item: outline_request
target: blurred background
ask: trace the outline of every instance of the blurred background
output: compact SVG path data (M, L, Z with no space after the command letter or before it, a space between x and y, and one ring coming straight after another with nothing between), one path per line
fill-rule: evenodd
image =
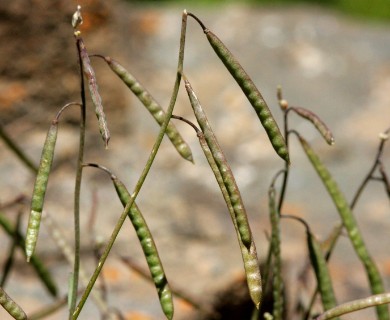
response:
M17 141L34 162L38 163L48 127L60 107L70 101L79 101L78 63L73 32L70 21L77 4L81 4L84 23L81 27L82 36L89 52L111 56L123 64L165 108L168 104L175 79L182 12L184 8L195 14L228 46L258 86L280 126L283 120L276 100L276 89L279 84L290 105L308 108L321 117L332 130L337 143L330 148L308 123L291 114L290 126L303 134L314 147L337 180L347 199L351 199L373 163L379 141L378 134L390 126L390 5L388 0L270 1L116 1L15 0L0 3L0 122L4 130ZM175 123L193 150L195 165L180 158L166 138L137 201L150 226L171 284L207 306L225 305L233 287L243 285L243 271L240 254L227 210L192 128L182 123ZM269 229L267 190L273 175L285 165L274 153L256 116L240 89L214 53L197 23L190 18L188 22L184 70L205 109L233 170L247 208L260 259L266 257ZM90 98L88 97L87 134L85 160L108 166L132 191L158 134L158 126L146 110L101 60L92 59L112 137L107 151L101 140ZM154 287L120 261L119 256L131 257L142 266L146 265L132 226L126 222L104 270L108 291L108 304L120 310L126 319L163 319ZM324 239L338 221L338 214L296 140L291 138L291 170L284 212L304 217L320 239ZM78 143L79 112L75 108L63 113L45 208L60 225L72 244L74 175ZM95 268L90 242L95 236L107 240L122 209L109 180L105 174L89 168L84 171L82 198L83 247L82 263L90 274ZM390 223L389 201L381 184L372 182L356 207L356 215L368 246L389 288L390 284L390 259L388 252ZM21 230L25 230L34 178L0 140L0 206L7 217L14 222L18 212L24 212ZM340 240L330 266L340 303L369 295L365 274L348 241L345 237ZM282 221L284 269L289 297L297 297L305 302L309 291L297 283L306 262L305 234L302 226L290 221ZM29 314L53 301L19 252L14 269L4 288ZM61 296L67 292L67 279L72 269L65 261L43 225L37 251L58 280ZM209 319L192 306L177 297L175 319ZM185 91L181 88L174 113L194 121ZM89 300L79 319L98 319L98 310ZM11 241L0 231L1 252L7 253ZM374 317L371 309L344 319L366 319ZM47 319L65 319L67 314L65 308ZM388 147L383 157L388 171L390 154ZM12 200L24 194L27 200L19 204ZM222 319L239 319L231 312ZM289 300L289 308L295 308L296 298ZM91 223L91 212L96 215L95 223ZM8 318L0 309L0 319ZM1 254L3 266L7 254Z

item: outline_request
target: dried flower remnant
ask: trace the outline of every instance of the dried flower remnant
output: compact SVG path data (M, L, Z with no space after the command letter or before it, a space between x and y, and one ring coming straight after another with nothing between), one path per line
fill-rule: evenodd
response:
M78 5L76 10L72 17L72 25L75 30L83 23L83 19L81 13L81 7L82 6Z

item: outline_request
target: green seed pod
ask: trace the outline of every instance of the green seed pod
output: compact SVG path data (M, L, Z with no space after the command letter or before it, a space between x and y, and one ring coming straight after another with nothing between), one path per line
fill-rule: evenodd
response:
M327 263L322 250L319 242L311 232L308 229L306 232L307 237L307 241L309 252L310 260L315 273L319 291L324 309L324 310L328 310L336 306L337 302L334 293L331 277L328 270Z
M108 143L110 139L110 134L107 123L105 115L103 108L102 101L101 97L99 93L95 73L91 65L90 59L83 41L81 37L77 39L78 50L79 50L83 66L83 71L88 81L88 85L92 100L95 107L95 113L97 117L100 131L102 138L105 143L106 148L108 147Z
M166 114L161 106L134 76L128 71L118 62L112 58L95 55L102 58L103 58L112 70L126 85L137 97L150 113L160 126L163 124ZM166 134L180 155L187 160L193 162L193 158L191 150L178 131L174 124L170 122L166 130Z
M230 201L234 209L235 216L241 239L245 246L249 249L252 242L252 236L244 205L237 185L234 177L221 148L213 132L206 116L190 84L186 78L185 81L185 85L194 113L201 128L207 143L210 149L214 159L222 176L224 184L229 195Z
M207 143L204 134L191 122L181 117L173 116L171 117L182 120L183 120L194 128L197 134L201 147L214 174L223 196L232 220L234 226L241 251L249 292L252 300L257 308L259 309L262 296L262 283L260 271L260 267L258 261L256 249L254 241L251 242L249 250L242 241L236 219L234 209L232 205L230 197L225 185L221 172Z
M273 274L273 319L275 320L279 320L283 319L284 301L284 294L282 272L281 248L280 237L280 217L277 211L275 200L275 189L272 185L269 190L268 195L269 199L269 203L270 217L272 230L271 241L272 253L274 257Z
M14 319L19 320L26 320L27 316L20 306L10 298L4 290L0 286L0 303L3 307Z
M306 141L305 139L298 135L301 144L306 154L326 188L336 207L356 253L365 268L370 285L371 292L374 294L379 294L385 292L383 281L375 263L371 257L360 232L355 218L349 205L345 197L339 188L336 182L314 151ZM378 318L382 320L390 320L390 315L387 306L378 306L377 309Z
M152 237L152 235L142 214L135 203L131 208L128 215L135 229L143 250L154 282L158 293L163 312L168 319L172 319L174 310L171 291L160 259L158 253L157 248ZM124 208L129 201L131 196L122 182L115 176L111 175L112 180Z
M235 215L235 211L233 207L221 173L215 161L211 151L207 143L203 133L199 131L197 135L202 149L216 178L230 213L238 238L244 265L248 287L251 298L257 309L260 306L262 294L262 286L260 270L254 241L251 242L249 249L244 245L236 219Z
M56 118L50 126L43 149L34 187L31 205L31 210L27 229L26 240L26 251L27 261L29 261L34 252L38 237L39 230L43 206L46 191L50 172L54 155L54 151L58 132L58 120Z
M253 240L249 249L249 250L240 242L240 247L243 259L247 282L251 298L254 303L256 308L260 309L261 302L262 296L262 283L261 279L260 268L255 244Z
M157 248L153 239L152 235L142 214L135 202L130 209L128 216L133 225L145 256L150 272L156 287L162 309L168 320L173 318L174 308L171 291L164 271L162 263L158 254ZM119 198L124 208L130 200L131 196L124 184L106 168L96 164L91 163L84 166L98 167L109 174L117 192Z
M289 163L289 158L287 146L277 124L260 92L244 69L243 68L238 61L229 50L217 36L204 26L204 25L196 16L189 12L188 15L193 17L201 26L208 40L215 52L241 88L247 98L251 104L259 118L268 136L273 147L279 156L284 160Z
M297 114L302 117L308 120L313 124L329 145L333 145L335 142L333 135L329 128L326 125L317 115L310 111L304 108L298 107L291 107L291 111L292 110Z

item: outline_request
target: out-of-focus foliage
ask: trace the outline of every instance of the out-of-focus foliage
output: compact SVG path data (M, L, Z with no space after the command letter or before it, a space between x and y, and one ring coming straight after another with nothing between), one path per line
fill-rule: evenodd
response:
M369 1L365 0L242 0L241 3L260 5L278 5L276 6L287 5L304 4L317 5L337 10L349 15L356 17L363 20L367 20L390 21L390 4L389 0L373 0ZM182 0L126 0L124 1L142 4L150 4L186 3L188 7L188 1ZM208 5L212 6L233 3L237 3L237 1L231 0L200 0L196 1L196 5Z

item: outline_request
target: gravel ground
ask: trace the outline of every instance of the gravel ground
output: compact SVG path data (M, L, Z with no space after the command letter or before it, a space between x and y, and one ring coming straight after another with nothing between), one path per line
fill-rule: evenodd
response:
M379 134L390 126L390 26L364 23L315 7L258 8L235 5L205 9L188 5L186 9L200 17L207 27L220 37L241 62L260 89L278 122L283 120L276 99L276 87L280 84L290 105L309 108L323 119L334 133L336 144L330 148L306 121L292 115L290 127L298 130L310 141L339 183L347 198L351 199L374 160ZM176 123L194 153L195 165L181 159L166 139L163 144L137 201L149 223L171 284L207 306L231 295L232 287L240 284L243 277L239 251L225 205L191 128L181 123ZM37 163L49 122L62 104L78 99L77 63L72 31L68 22L75 4L67 1L20 1L0 5L0 33L6 46L1 46L0 77L0 120L4 127ZM185 71L205 109L233 170L247 208L260 259L265 259L267 246L265 232L269 233L267 190L273 175L284 166L274 153L250 105L212 50L197 23L189 18L185 58ZM164 106L168 104L175 77L182 7L136 6L114 1L111 7L104 1L84 1L85 22L82 33L89 52L111 55L127 67ZM104 149L92 110L88 114L86 161L100 163L110 168L132 189L152 148L158 129L156 123L102 62L93 60L112 136L108 150ZM122 311L127 319L163 319L153 286L119 261L119 256L130 257L140 264L145 265L140 248L130 224L126 222L104 270L108 287L108 304ZM291 170L285 207L286 213L299 215L307 220L319 238L324 239L338 221L338 214L294 137L291 141ZM74 170L78 136L78 111L72 109L61 121L56 156L45 207L65 232L67 238L72 244ZM83 263L89 272L93 271L94 263L89 243L94 236L107 240L121 211L121 206L107 177L96 170L86 169L83 182L82 217ZM389 205L383 186L375 182L365 191L356 209L356 215L368 246L389 288L390 284L390 261L388 253ZM340 242L330 265L338 298L341 302L369 295L365 275L345 236ZM306 261L305 237L302 227L290 221L283 221L282 226L284 269L289 294L305 301L308 292L297 284L297 278ZM52 301L19 254L6 289L29 313ZM1 143L0 148L0 203L7 203L20 194L30 197L34 178ZM61 285L61 294L65 294L70 270L43 226L38 245L38 254L42 256ZM199 313L181 299L175 299L175 319L204 319ZM181 89L174 113L194 120L185 92ZM97 308L89 301L80 319L97 319ZM22 205L2 210L13 220L18 210L27 213L27 206ZM1 235L2 262L6 257L10 241ZM345 319L370 319L374 314L369 310ZM66 311L62 311L47 319L66 319ZM384 164L388 171L390 154L388 148L384 154ZM90 227L90 212L96 212L96 223ZM24 229L28 217L24 214L22 224ZM0 319L9 317L0 310ZM290 299L291 308L296 300Z

